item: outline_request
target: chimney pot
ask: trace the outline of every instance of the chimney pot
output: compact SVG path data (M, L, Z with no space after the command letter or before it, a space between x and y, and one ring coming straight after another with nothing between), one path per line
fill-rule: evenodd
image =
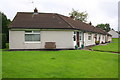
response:
M34 13L38 13L38 11L36 7L34 10Z
M70 18L74 18L73 14L72 16L71 14Z
M89 24L92 25L91 21Z

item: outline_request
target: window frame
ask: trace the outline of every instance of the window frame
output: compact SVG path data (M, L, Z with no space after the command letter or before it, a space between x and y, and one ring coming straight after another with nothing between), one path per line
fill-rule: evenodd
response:
M36 32L34 31L28 32L30 31L27 32L26 30L24 34L24 39L25 43L41 43L41 32L40 31ZM40 37L39 41L26 41L26 36L25 35L27 34L31 35L29 34L33 35L38 34L40 35Z
M88 33L88 41L91 41L92 39L92 34L90 33ZM89 38L90 36L90 40Z
M76 41L77 37L77 35L76 31L74 31L73 36L73 41Z
M105 39L104 34L102 38L104 40Z
M82 33L83 34L84 33L80 32L79 33L79 41L82 41L83 37Z

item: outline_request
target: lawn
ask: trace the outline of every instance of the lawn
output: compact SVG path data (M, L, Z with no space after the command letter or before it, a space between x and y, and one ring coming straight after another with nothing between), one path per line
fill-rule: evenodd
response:
M93 50L108 51L116 52L120 52L119 48L118 50L118 46L120 43L120 37L119 39L117 38L113 38L112 42L107 45L100 45L92 47Z
M61 51L3 51L2 55L3 59L3 66L2 64L3 70L3 78L117 78L118 76L118 54L103 52L90 51L80 50L65 50Z

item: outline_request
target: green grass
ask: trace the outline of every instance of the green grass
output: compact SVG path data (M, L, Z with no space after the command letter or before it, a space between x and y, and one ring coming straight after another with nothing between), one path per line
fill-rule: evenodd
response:
M107 45L100 45L92 47L93 50L97 50L106 51L119 52L120 52L119 48L118 50L118 45L120 42L120 37L119 39L117 38L113 38L112 42Z
M3 51L2 58L3 56L3 78L117 78L118 76L118 54L109 53L105 52L88 51L80 50L66 50L62 51Z

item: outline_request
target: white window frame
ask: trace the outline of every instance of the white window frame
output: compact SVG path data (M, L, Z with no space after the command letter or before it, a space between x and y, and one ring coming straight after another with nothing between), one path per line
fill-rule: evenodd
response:
M24 37L25 43L41 43L41 36L40 31L37 32L33 31L29 32L25 31L25 33ZM39 34L40 36L40 41L26 41L25 39L25 35L28 34Z
M101 39L101 34L99 34L99 42Z
M88 41L89 41L93 40L92 39L92 34L90 33L88 33ZM89 37L91 37L91 39L89 40Z
M77 33L78 32L74 31L73 36L73 41L75 41L76 41L77 37ZM75 37L75 40L74 39Z
M79 32L79 40L82 41L83 35L82 37L82 32ZM81 37L81 38L80 39L80 37Z
M104 40L105 39L104 34L102 38Z

